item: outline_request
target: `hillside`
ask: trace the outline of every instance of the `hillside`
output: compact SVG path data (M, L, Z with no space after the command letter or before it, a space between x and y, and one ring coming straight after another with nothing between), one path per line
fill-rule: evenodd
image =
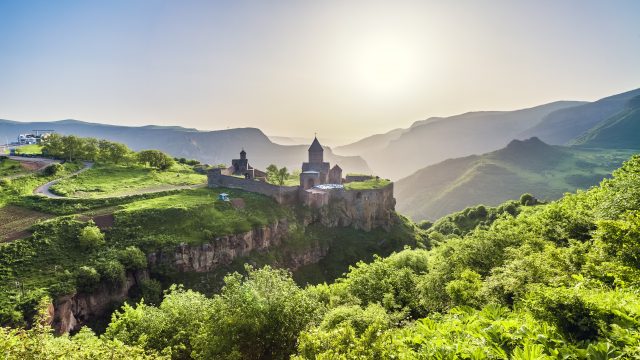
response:
M640 149L640 95L630 99L624 110L603 121L593 128L575 139L572 143L579 146L593 148Z
M395 214L392 201L383 222L364 231L346 222L348 214L337 205L329 215L296 203L278 204L273 198L257 193L227 188L208 188L200 165L185 161L175 161L158 151L133 153L129 148L117 153L115 145L103 141L92 151L92 139L51 136L41 149L52 154L62 154L77 142L83 151L74 152L76 159L64 153L65 162L51 164L41 172L32 171L15 174L14 170L32 158L2 159L6 173L0 180L0 326L20 327L33 321L40 299L49 299L54 313L49 322L59 333L79 330L80 326L90 324L94 330L103 329L116 304L141 299L157 304L164 290L177 283L210 295L217 292L227 274L236 271L246 273L245 264L277 266L291 270L300 284L333 281L359 260L372 260L375 255L387 255L406 246L427 246L425 232L407 219ZM372 221L381 217L361 210L361 221ZM364 184L371 188L388 182L380 180Z
M517 199L524 193L530 193L542 200L551 200L559 198L563 193L587 188L596 184L624 161L632 152L628 150L595 150L560 147L547 145L535 137L524 141L515 140L503 149L485 154L447 160L420 170L396 183L396 194L398 211L416 220L434 220L449 213L461 210L469 206L480 204L494 206L510 199Z
M0 133L11 139L21 133L29 132L34 129L52 129L62 134L71 134L84 137L95 137L124 143L134 150L155 149L164 151L175 157L192 159L211 164L230 164L232 158L237 158L242 147L246 150L251 164L262 169L273 163L293 169L298 168L306 158L308 145L288 146L275 144L259 129L245 128L211 131L203 131L173 126L169 127L157 126L130 127L90 123L73 120L67 120L48 122L19 122L0 119ZM346 157L334 155L330 148L325 148L325 159L333 164L339 164L345 171L370 173L371 171L366 163L362 158L355 156Z
M76 336L55 338L40 325L30 330L0 328L0 343L11 360L43 355L62 357L72 351L82 359L100 352L113 359L137 358L206 359L231 358L254 359L446 359L633 359L639 357L640 329L640 261L636 255L640 249L637 235L640 231L640 157L634 156L599 187L566 196L549 204L505 205L495 208L474 207L448 217L449 227L439 221L427 233L433 248L408 249L367 262L360 262L333 283L299 287L287 272L269 267L246 267L245 274L235 273L224 278L224 287L211 296L180 287L172 287L163 297L124 306L113 315L102 337L83 330ZM541 147L538 141L512 143L513 154ZM543 156L560 155L558 148L546 146L528 159L535 163ZM92 275L89 268L80 273Z
M539 123L547 115L557 110L577 106L584 103L578 102L561 101L526 109L511 111L494 111L474 112L443 118L432 118L417 122L407 129L397 129L388 133L374 136L350 145L336 148L339 154L358 154L364 158L374 172L390 179L400 179L428 165L434 164L446 159L484 153L502 148L524 131Z
M573 139L583 134L607 119L624 110L630 100L640 94L640 89L634 90L604 98L597 101L566 109L561 109L550 114L535 126L519 134L518 138L526 138L536 136L547 143L557 145L567 144Z

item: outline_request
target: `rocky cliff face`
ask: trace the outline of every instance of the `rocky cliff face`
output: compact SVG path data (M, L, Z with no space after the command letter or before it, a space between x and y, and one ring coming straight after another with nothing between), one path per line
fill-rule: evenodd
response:
M318 222L327 227L352 227L366 231L381 227L387 230L396 222L395 211L395 199L393 195L393 184L381 189L338 191L334 191L330 193L328 205L315 210L312 214L312 218L311 222Z
M150 266L166 265L180 272L207 272L219 266L231 263L235 258L245 256L255 250L265 250L280 245L284 237L288 234L289 226L287 219L282 219L263 227L253 229L245 233L218 237L206 243L199 245L181 245L173 250L156 252L148 255L148 262Z
M90 319L107 315L112 308L113 304L118 304L128 297L129 290L143 280L149 278L146 270L134 273L128 273L125 281L121 284L117 286L102 284L95 290L90 293L77 293L61 297L57 299L49 306L48 313L56 333L61 334L72 332L78 330Z

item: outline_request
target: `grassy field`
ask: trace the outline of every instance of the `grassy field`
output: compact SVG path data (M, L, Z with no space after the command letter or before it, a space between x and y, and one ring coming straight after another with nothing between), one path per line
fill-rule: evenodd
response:
M132 202L121 206L122 210L115 213L116 223L115 231L128 231L132 228L142 227L146 229L144 234L137 233L118 236L125 238L129 237L140 240L146 237L154 240L170 237L170 243L200 243L218 236L233 234L249 231L253 227L266 225L277 219L294 216L290 209L278 205L271 198L258 194L229 189L213 189L204 188L182 191L176 194ZM231 198L242 198L246 206L242 209L234 209L230 203L218 200L218 195L223 192L228 193Z
M177 164L167 171L159 171L148 167L136 166L99 165L76 176L63 180L51 187L52 192L62 196L82 197L86 198L131 195L138 193L142 190L161 190L170 188L174 186L204 184L207 176L194 172L189 166Z
M377 189L385 187L391 183L391 181L386 179L378 178L374 178L366 181L353 182L347 183L344 186L346 190L362 190Z
M0 183L0 208L9 202L16 201L23 196L32 194L35 189L39 186L57 178L62 177L79 169L80 169L81 165L73 163L65 163L63 166L62 171L54 176L46 176L42 174L33 173L16 179L9 180L5 183Z
M19 161L12 160L7 158L8 159L0 159L0 177L10 176L19 174L26 173L26 169L21 165Z
M33 144L31 145L26 145L16 148L16 154L29 155L41 155L42 153L42 145Z

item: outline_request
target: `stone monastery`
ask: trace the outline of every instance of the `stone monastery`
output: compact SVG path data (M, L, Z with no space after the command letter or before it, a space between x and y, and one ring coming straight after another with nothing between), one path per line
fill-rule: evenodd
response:
M325 213L323 222L327 219L334 218L339 224L345 226L354 225L358 228L369 229L379 226L387 227L395 207L395 200L393 196L393 183L373 176L349 175L343 178L341 168L337 165L331 167L329 162L324 162L324 150L318 139L314 139L308 150L308 162L303 162L298 186L280 186L268 183L266 179L266 173L251 166L244 148L240 153L240 159L232 159L232 165L227 168L215 168L208 171L208 187L218 187L233 188L262 194L272 197L280 204L301 205L321 210ZM365 186L351 186L355 182L379 181L383 185L369 188ZM334 211L345 215L340 217L331 217L328 210L330 204L338 210Z

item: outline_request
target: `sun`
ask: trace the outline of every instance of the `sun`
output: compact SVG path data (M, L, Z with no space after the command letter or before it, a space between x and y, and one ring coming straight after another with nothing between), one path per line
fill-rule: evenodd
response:
M353 80L360 90L371 94L388 96L408 92L413 88L415 83L421 80L421 76L425 65L421 63L419 52L404 39L391 36L379 36L354 47L352 67Z

